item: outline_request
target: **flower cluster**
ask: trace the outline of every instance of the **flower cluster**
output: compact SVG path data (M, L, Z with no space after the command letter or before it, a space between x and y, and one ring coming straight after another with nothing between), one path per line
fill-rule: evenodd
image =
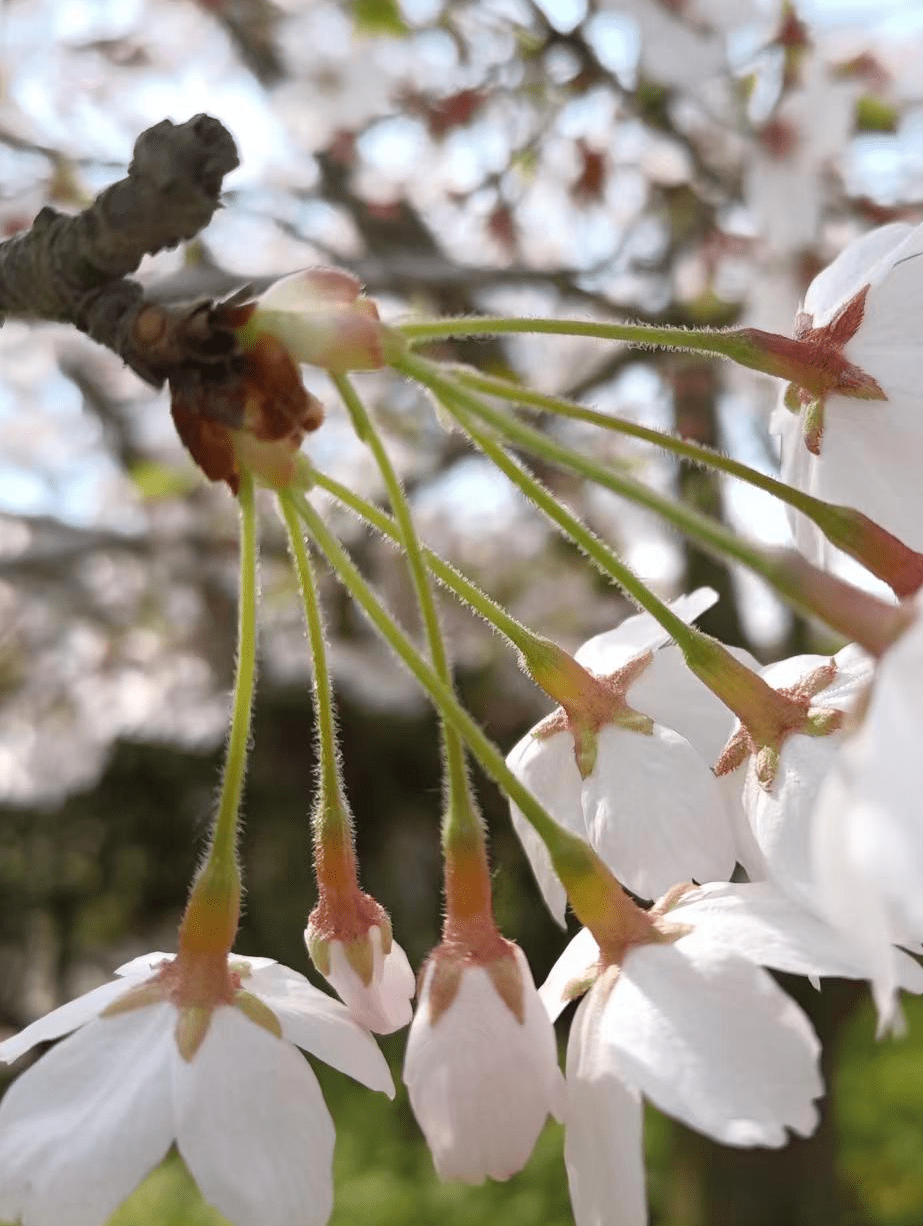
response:
M670 522L759 571L786 597L854 640L831 655L802 654L761 667L746 651L718 643L693 625L718 599L706 588L665 604L506 450L516 443L632 497L632 481L584 459L496 410L503 382L416 356L411 344L440 328L386 326L351 275L323 268L280 282L259 302L197 309L196 325L223 339L221 372L206 379L201 354L174 384L174 415L205 474L235 490L241 505L241 577L237 677L225 773L207 854L192 886L175 953L137 957L107 983L0 1042L0 1061L11 1064L41 1042L57 1044L16 1080L0 1103L0 1217L36 1226L100 1226L174 1143L206 1199L237 1226L323 1226L332 1208L333 1124L301 1048L374 1090L394 1095L390 1070L372 1036L409 1025L402 1079L440 1177L472 1183L509 1178L524 1166L548 1117L564 1122L566 1167L577 1226L643 1226L642 1099L728 1146L779 1146L815 1130L822 1087L818 1039L805 1015L767 971L870 981L883 1030L900 1026L899 991L923 992L922 834L912 769L923 727L923 612L919 598L887 604L805 562L739 544L663 498L655 505ZM923 440L913 387L921 230L891 225L860 240L814 281L791 338L732 331L719 351L788 378L783 468L815 513L811 535L796 538L816 562L813 529L842 523L841 506L817 510L818 495L845 502L861 529L855 553L905 597L919 534L918 482L900 479ZM526 627L423 545L388 453L347 372L386 365L424 385L457 424L643 610L569 653ZM441 940L420 968L419 986L382 905L361 888L353 821L344 784L323 618L305 534L427 693L439 713L445 781L442 820L445 910ZM311 824L317 897L304 931L307 954L340 1001L274 961L234 955L242 889L236 842L254 683L257 605L255 481L273 489L286 527L310 642L319 755ZM305 493L326 480L299 451L304 434L323 418L293 375L299 361L324 367L379 468L394 519L329 480L325 487L402 548L419 599L426 654L401 631ZM556 705L504 758L458 701L432 586L433 575L475 609L519 652L522 665ZM486 831L468 776L468 753L500 784L549 911L563 925L568 903L582 925L538 991L524 953L496 925ZM579 997L561 1074L553 1023ZM651 344L651 331L624 329L622 338Z

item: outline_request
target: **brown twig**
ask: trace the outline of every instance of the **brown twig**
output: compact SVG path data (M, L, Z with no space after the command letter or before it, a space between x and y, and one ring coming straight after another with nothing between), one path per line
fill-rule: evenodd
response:
M49 207L40 210L30 230L0 245L0 321L6 316L70 323L116 353L147 382L159 386L169 372L165 364L171 320L159 308L145 307L141 285L129 279L144 257L191 239L208 224L218 206L223 178L240 163L234 141L219 120L201 114L180 125L164 120L139 135L127 176L103 191L88 209L69 217Z

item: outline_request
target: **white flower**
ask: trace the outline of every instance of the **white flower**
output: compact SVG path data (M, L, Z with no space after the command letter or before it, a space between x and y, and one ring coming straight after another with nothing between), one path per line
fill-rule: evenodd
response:
M796 335L818 347L821 359L843 358L875 381L885 395L883 400L852 398L833 391L825 397L819 441L810 403L805 405L799 417L780 407L773 426L782 437L782 476L785 481L822 499L857 509L915 550L923 550L923 487L917 477L923 465L923 394L919 372L919 352L923 334L923 228L895 223L873 230L851 244L810 284L802 313L796 321ZM793 511L792 515L797 546L813 561L825 565L830 547L814 525ZM805 438L817 445L817 455L807 448Z
M518 946L504 940L505 952L487 964L444 955L445 945L436 950L425 967L417 1010L408 1036L404 1073L411 1104L427 1141L439 1176L478 1185L487 1177L504 1180L525 1166L548 1115L562 1119L564 1084L558 1065L553 1027L535 989L527 961Z
M314 988L303 976L268 959L228 959L229 983L241 985L228 1004L178 1007L171 998L173 955L154 953L120 967L119 978L59 1008L0 1045L0 1060L10 1063L38 1043L68 1035L14 1082L0 1104L0 1220L21 1220L31 1226L100 1226L175 1143L204 1198L236 1226L323 1226L332 1209L333 1126L314 1074L294 1043L373 1088L394 1095L388 1067L372 1038L351 1019L345 1007Z
M547 734L540 723L508 754L508 766L564 827L586 839L627 887L644 898L657 897L678 880L711 880L730 876L735 862L735 841L727 791L716 780L710 768L732 730L733 715L686 667L677 648L667 645L668 635L648 614L627 618L614 630L590 639L575 655L579 663L628 700L630 714L646 716L654 725L646 731L618 722L603 723L596 735L596 762L584 778L576 760L574 734L565 728ZM515 805L511 805L512 819L550 911L563 925L566 897L543 844ZM702 589L670 605L684 620L691 621L716 600L713 591Z
M582 929L559 958L540 993L553 1019L595 973L598 977L573 1018L568 1047L565 1155L576 1226L644 1226L646 1219L642 1146L641 1095L646 1095L663 1110L726 1144L776 1146L786 1142L786 1127L807 1135L817 1122L813 1102L822 1089L817 1069L818 1043L805 1016L760 967L807 975L866 978L871 965L864 951L766 881L742 885L714 883L683 893L675 905L658 904L664 933L680 936L671 943L630 947L619 965L600 970L600 950L589 930ZM894 963L900 985L923 993L923 967L899 952Z
M346 1005L354 1019L366 1029L382 1034L390 1033L407 1025L413 1015L412 1000L416 989L415 976L403 948L387 934L388 950L384 951L381 925L373 925L366 934L372 958L367 982L359 972L342 940L331 939L326 942L329 970L322 973Z
M751 838L742 840L737 855L753 880L768 877L805 905L814 906L815 884L811 861L811 835L814 809L823 780L841 753L845 733L841 727L820 735L794 730L783 738L771 783L759 780L759 758L751 754L736 773L742 781L742 800ZM851 644L832 657L801 655L771 664L762 670L761 676L773 688L802 699L808 719L821 710L851 713L864 693L872 675L871 657Z
M587 929L582 930L563 953L540 993L553 1019L594 974L598 975L573 1020L567 1052L567 1102L565 1156L577 1226L644 1226L646 1219L642 1154L641 1095L649 1097L659 1108L725 1144L779 1146L787 1140L786 1128L807 1136L818 1122L813 1100L823 1092L818 1066L819 1045L807 1018L757 963L800 973L863 976L865 965L831 928L766 883L739 886L721 883L688 892L666 915L663 927L678 939L629 947L618 966L600 967L600 949ZM923 972L908 959L905 977L923 990Z
M923 620L919 616L901 638L881 657L862 726L848 741L820 792L813 827L813 867L823 911L850 939L860 944L874 964L873 987L883 1026L899 1025L895 999L899 971L894 943L917 947L923 939L923 826L921 822L920 756L923 743Z

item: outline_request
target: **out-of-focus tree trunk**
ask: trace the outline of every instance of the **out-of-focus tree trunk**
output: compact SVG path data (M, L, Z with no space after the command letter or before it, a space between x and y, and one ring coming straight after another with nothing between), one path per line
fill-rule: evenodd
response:
M713 448L720 446L716 416L715 400L720 388L720 372L717 364L697 358L677 359L674 374L675 431L683 438ZM709 585L718 592L719 602L699 619L699 626L723 641L735 644L745 644L745 635L738 612L736 598L728 566L690 544L685 549L686 562L685 591ZM722 492L717 474L682 460L679 465L677 491L682 500L715 519L723 520Z

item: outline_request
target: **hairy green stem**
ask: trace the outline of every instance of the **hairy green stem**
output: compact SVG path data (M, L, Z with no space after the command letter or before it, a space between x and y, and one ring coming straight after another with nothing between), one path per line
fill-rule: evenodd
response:
M670 434L502 379L480 373L469 367L453 366L451 370L453 378L464 387L517 404L526 405L647 442L691 462L726 474L764 491L797 510L817 526L832 544L858 561L877 577L888 583L899 596L914 594L923 584L923 557L877 526L852 508L826 502L710 448L678 438Z
M541 334L579 336L626 342L634 346L713 354L766 374L812 386L816 376L813 353L803 342L751 328L729 329L721 331L635 323L607 322L550 318L522 318L469 316L406 322L394 328L410 345L431 340L480 335Z
M438 612L421 546L408 503L399 479L378 431L352 383L346 375L330 375L350 414L357 435L371 450L383 479L398 529L415 589L434 670L448 688L453 689L452 672L440 624ZM447 827L462 825L474 814L473 806L455 800L464 796L468 790L463 744L457 731L443 721L442 731L447 790L445 816ZM480 822L476 822L479 839L484 840L484 833ZM446 828L445 837L450 837L451 832Z
M703 515L687 505L662 496L638 481L580 454L489 405L486 401L443 375L439 364L409 354L394 359L395 368L427 387L457 413L474 415L512 442L549 463L562 467L651 510L721 561L732 558L761 576L795 608L817 619L879 656L903 628L901 616L892 606L808 564L792 550L764 548L740 538L723 525ZM686 640L676 638L685 651Z
M242 473L238 495L240 510L240 574L237 654L232 717L218 807L208 859L212 864L226 869L236 865L236 849L239 811L245 775L256 667L256 630L257 554L256 521L252 480L247 473Z
M613 876L585 842L558 825L539 802L509 769L501 753L459 702L453 690L441 679L384 608L343 548L308 501L300 493L291 492L281 495L295 510L350 593L388 644L422 686L444 719L455 728L486 772L518 807L546 844L555 869L568 891L590 873L609 882L622 894Z
M399 370L430 388L458 420L484 454L589 557L600 570L616 582L635 604L652 615L682 647L690 646L694 632L630 570L628 566L575 516L565 509L543 485L528 473L491 438L472 424L472 414L482 419L493 411L476 397L442 376L436 364L411 356L400 360ZM507 419L498 412L492 425L502 430Z
M461 572L424 545L422 551L427 567L437 580L467 604L496 630L507 638L513 646L526 653L535 649L538 637L510 615L502 605L479 588ZM329 475L313 468L310 479L319 487L327 491L386 537L399 545L403 542L395 521L372 503Z
M288 502L280 498L279 505L286 526L291 554L295 565L302 597L312 659L314 701L318 731L319 774L323 801L317 814L319 822L337 819L337 812L346 811L346 806L335 803L343 791L337 742L336 719L322 614L313 570L297 515Z

